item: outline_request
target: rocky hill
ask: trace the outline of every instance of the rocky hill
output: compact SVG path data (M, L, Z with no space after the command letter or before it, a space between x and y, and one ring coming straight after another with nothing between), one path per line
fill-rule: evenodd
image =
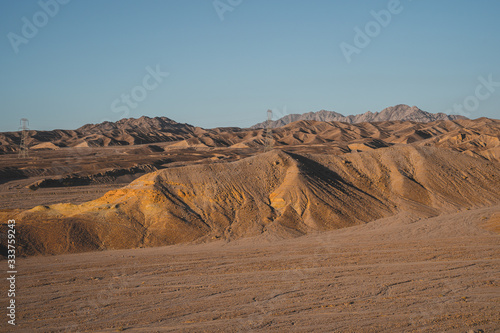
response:
M195 128L194 126L187 124L182 124L174 121L166 117L156 117L152 118L145 116L143 116L137 119L133 118L128 118L122 119L116 122L111 122L107 121L96 124L88 124L81 127L76 130L77 132L85 134L94 133L107 133L111 131L128 131L132 132L136 131L140 133L146 130L153 132L159 131L164 132L192 133Z
M429 122L401 121L364 122L352 124L344 122L328 122L308 120L297 121L281 127L273 129L271 133L273 147L291 146L307 146L312 148L321 145L343 152L372 149L394 145L419 142L423 145L433 145L451 148L471 154L481 154L487 158L500 160L500 120L480 118L475 120L464 119L452 121L445 120ZM263 129L220 128L205 129L175 122L167 118L153 118L143 117L138 119L125 119L115 123L107 122L95 125L86 125L76 130L70 131L57 130L44 132L32 131L29 141L31 150L56 150L66 147L99 147L133 145L166 142L170 148L193 148L197 149L214 148L242 148L261 149L265 141ZM19 139L19 132L14 133L0 133L0 152L15 152L17 148L15 141Z
M469 154L481 155L486 158L500 160L500 121L486 118L481 118L474 120L437 121L431 122L389 121L351 124L342 122L326 122L307 120L299 121L271 130L273 147L292 147L297 146L322 149L329 148L329 151L335 150L339 152L364 151L399 144L417 143L421 145L430 145L449 148ZM174 143L171 147L192 147L197 148L220 147L245 148L261 148L264 142L264 133L262 129L233 131L232 132L208 130L200 135Z
M447 115L443 113L437 113L435 114L424 111L415 106L411 107L410 106L401 104L393 107L389 107L379 112L373 113L369 111L362 114L346 116L336 112L323 110L316 112L312 112L301 114L291 114L283 117L270 123L270 127L273 128L281 127L290 123L302 120L329 121L343 122L353 124L367 122L396 121L432 122L439 120L449 120L466 119L466 117L455 115ZM264 128L266 125L266 121L252 126L250 128Z
M179 148L186 147L232 147L236 148L257 147L264 145L263 129L257 129L264 124L258 124L249 129L243 129L234 127L224 128L205 129L187 124L178 123L166 117L157 117L151 118L144 116L138 119L130 118L120 120L116 122L105 122L97 124L87 124L75 130L29 131L27 143L30 149L38 149L53 150L66 147L100 147L130 145L166 142L174 142ZM319 143L338 141L338 135L349 136L351 140L356 137L367 136L362 133L370 133L374 127L385 127L390 123L378 125L379 122L409 122L401 128L413 127L416 131L423 124L444 120L465 120L458 116L449 116L441 113L433 114L421 110L416 107L409 107L405 105L398 106L385 109L379 113L368 112L362 115L344 117L336 112L322 111L300 115L289 115L272 123L274 140L276 145L285 145L314 142ZM0 154L18 152L21 132L5 132L0 134ZM380 130L376 130L372 137L384 136ZM345 124L353 124L356 128Z
M109 192L101 198L79 205L67 203L35 207L29 210L0 212L0 217L18 220L16 245L19 254L49 254L173 244L196 241L201 242L217 239L235 239L269 233L280 238L294 237L309 233L361 224L402 211L417 211L430 216L459 209L491 205L500 201L499 183L500 179L500 168L498 163L435 147L420 147L413 145L401 145L388 148L342 155L316 154L304 155L276 150L234 162L169 168L147 174L123 188Z
M195 136L199 133L204 131L203 129L187 124L178 123L166 117L156 117L152 118L144 116L137 119L132 118L122 119L116 122L111 122L107 121L99 124L87 124L75 130L62 130L42 131L32 130L28 132L28 138L27 143L30 149L56 149L64 147L100 147L176 141ZM16 152L19 147L21 132L5 132L0 134L0 153Z

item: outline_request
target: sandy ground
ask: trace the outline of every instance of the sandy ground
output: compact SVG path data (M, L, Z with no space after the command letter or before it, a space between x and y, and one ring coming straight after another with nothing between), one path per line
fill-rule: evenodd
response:
M262 237L197 245L180 245L157 248L109 251L18 259L17 325L14 332L113 332L117 331L136 332L381 332L493 332L500 330L500 235L493 230L500 217L500 206L471 210L430 218L402 213L396 216L359 226L287 240L276 240ZM3 319L0 328L2 332L12 330Z
M2 191L0 195L0 204L2 208L11 209L15 208L28 209L38 205L49 205L64 202L70 202L74 204L78 204L95 199L104 195L106 192L120 188L124 186L124 184L103 184L99 185L92 185L80 186L43 188L39 189L35 192L26 188L16 188L6 191ZM23 181L11 181L10 184L16 183L20 183Z
M30 151L30 159L19 159L17 154L0 155L0 209L29 209L38 205L47 205L64 202L69 202L77 204L96 199L111 190L123 187L144 174L144 172L123 175L117 179L100 180L89 185L39 188L35 191L28 188L31 184L44 179L55 179L65 176L94 176L106 171L128 168L149 164L154 164L159 169L186 165L232 161L252 155L256 151L249 149L231 149L227 148L217 149L175 149L167 148L169 143L161 143L155 146L168 151L152 152L148 150L149 145L142 145L111 147L100 147L76 149L71 147L54 151Z

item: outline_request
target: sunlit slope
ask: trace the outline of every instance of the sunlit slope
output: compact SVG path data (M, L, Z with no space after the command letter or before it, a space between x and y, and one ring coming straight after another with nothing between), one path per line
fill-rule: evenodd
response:
M267 233L277 237L293 237L308 233L351 226L391 215L401 210L413 211L428 216L470 207L491 205L500 201L500 169L498 163L441 148L400 145L394 147L341 155L300 155L276 150L234 162L197 165L165 169L145 175L122 189L111 191L99 199L79 205L63 204L36 207L30 210L0 213L18 221L19 235L19 251L26 254L75 252L102 249L154 246L217 239L235 239Z

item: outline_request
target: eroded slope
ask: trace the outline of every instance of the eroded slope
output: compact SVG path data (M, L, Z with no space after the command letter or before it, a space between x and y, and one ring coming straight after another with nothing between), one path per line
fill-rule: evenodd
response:
M90 250L164 245L196 241L201 242L219 238L234 239L266 233L282 238L355 225L391 215L399 211L417 211L428 216L470 207L492 205L500 200L499 185L500 169L497 163L440 148L405 145L337 156L323 155L302 155L278 151L273 151L234 162L169 168L145 175L123 188L109 192L101 198L80 205L64 204L37 207L24 211L12 211L0 213L4 219L15 217L18 222L18 251L24 254L77 252Z

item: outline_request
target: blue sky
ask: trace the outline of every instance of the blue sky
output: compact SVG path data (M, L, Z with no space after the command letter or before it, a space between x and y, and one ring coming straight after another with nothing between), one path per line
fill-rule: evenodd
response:
M58 0L24 1L0 0L0 110L1 114L0 131L18 130L20 117L29 118L31 129L48 130L57 128L74 129L86 124L129 117L161 116L207 128L222 126L250 126L265 119L267 109L274 109L275 117L324 109L346 115L379 110L398 104L415 105L428 112L461 112L471 118L486 117L499 118L500 110L500 1L431 0L371 1L299 0L143 0L139 1L125 0ZM346 58L340 45L357 47L357 51ZM390 22L387 15L379 24L372 13L390 13ZM356 27L370 39L356 42ZM163 72L155 79L150 72Z

